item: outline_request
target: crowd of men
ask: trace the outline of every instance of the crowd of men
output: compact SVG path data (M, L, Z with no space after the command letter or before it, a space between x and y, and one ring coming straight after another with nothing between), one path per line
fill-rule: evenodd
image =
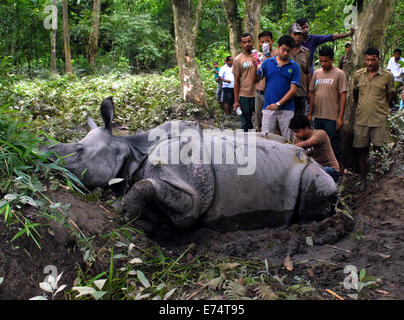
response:
M337 182L342 171L341 135L347 96L347 77L353 67L351 61L352 44L348 40L345 45L346 54L340 58L338 67L334 66L334 49L328 46L322 46L319 51L319 61L321 68L314 71L313 60L317 47L326 42L353 36L354 30L346 34L318 35L309 35L309 22L305 19L299 19L289 27L289 35L284 35L278 39L276 51L273 47L274 40L271 31L264 31L258 35L260 52L253 49L253 36L248 33L241 34L240 44L243 51L235 57L227 56L223 67L219 69L218 64L215 65L215 78L218 82L217 99L227 115L238 108L241 121L241 127L246 132L254 128L253 115L256 131L278 134L306 150ZM377 48L368 48L364 53L365 67L357 71L352 80L355 107L353 147L357 149L362 183L362 187L366 189L366 178L369 171L369 152L370 142L376 151L388 142L387 117L397 92L402 84L404 75L404 61L401 57L401 51L396 49L385 70L380 65L380 54ZM404 101L404 90L401 95Z

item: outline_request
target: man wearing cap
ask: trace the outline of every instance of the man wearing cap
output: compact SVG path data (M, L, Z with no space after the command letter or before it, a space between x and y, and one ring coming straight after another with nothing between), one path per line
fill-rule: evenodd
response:
M341 57L339 61L338 68L344 71L347 76L349 75L352 70L353 66L352 62L351 61L352 45L351 41L347 41L345 44L345 50L346 54Z
M310 56L311 74L315 73L313 65L314 55L318 46L326 42L327 42L348 37L353 35L355 29L351 29L350 33L342 34L318 35L309 35L309 21L305 18L301 18L295 21L298 23L302 29L303 35L303 39L302 46L310 50Z
M300 66L300 87L298 88L294 97L294 103L295 115L305 115L305 110L308 93L308 89L310 82L311 78L310 59L310 53L308 49L304 48L301 44L303 37L302 30L299 24L293 23L289 29L289 33L291 37L295 40L296 46L292 49L290 57Z

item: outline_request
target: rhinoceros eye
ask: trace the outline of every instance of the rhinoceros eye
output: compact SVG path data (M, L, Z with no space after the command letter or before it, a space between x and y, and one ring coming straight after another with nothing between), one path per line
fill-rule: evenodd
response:
M78 146L76 149L76 153L81 153L79 154L83 153L84 149L84 147L82 146Z

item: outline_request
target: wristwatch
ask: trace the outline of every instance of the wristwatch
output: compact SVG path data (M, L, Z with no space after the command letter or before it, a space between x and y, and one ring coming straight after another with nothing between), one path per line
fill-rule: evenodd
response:
M280 103L278 102L276 102L276 104L278 107L279 109Z

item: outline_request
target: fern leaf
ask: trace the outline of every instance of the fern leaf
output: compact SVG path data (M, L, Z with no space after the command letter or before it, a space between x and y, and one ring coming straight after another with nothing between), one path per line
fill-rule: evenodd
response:
M216 291L221 290L223 284L226 279L224 274L221 274L220 276L213 279L209 281L206 285L209 289Z
M262 284L253 290L258 294L258 296L259 298L265 300L275 300L280 298L274 293L274 292L270 286L263 284Z

